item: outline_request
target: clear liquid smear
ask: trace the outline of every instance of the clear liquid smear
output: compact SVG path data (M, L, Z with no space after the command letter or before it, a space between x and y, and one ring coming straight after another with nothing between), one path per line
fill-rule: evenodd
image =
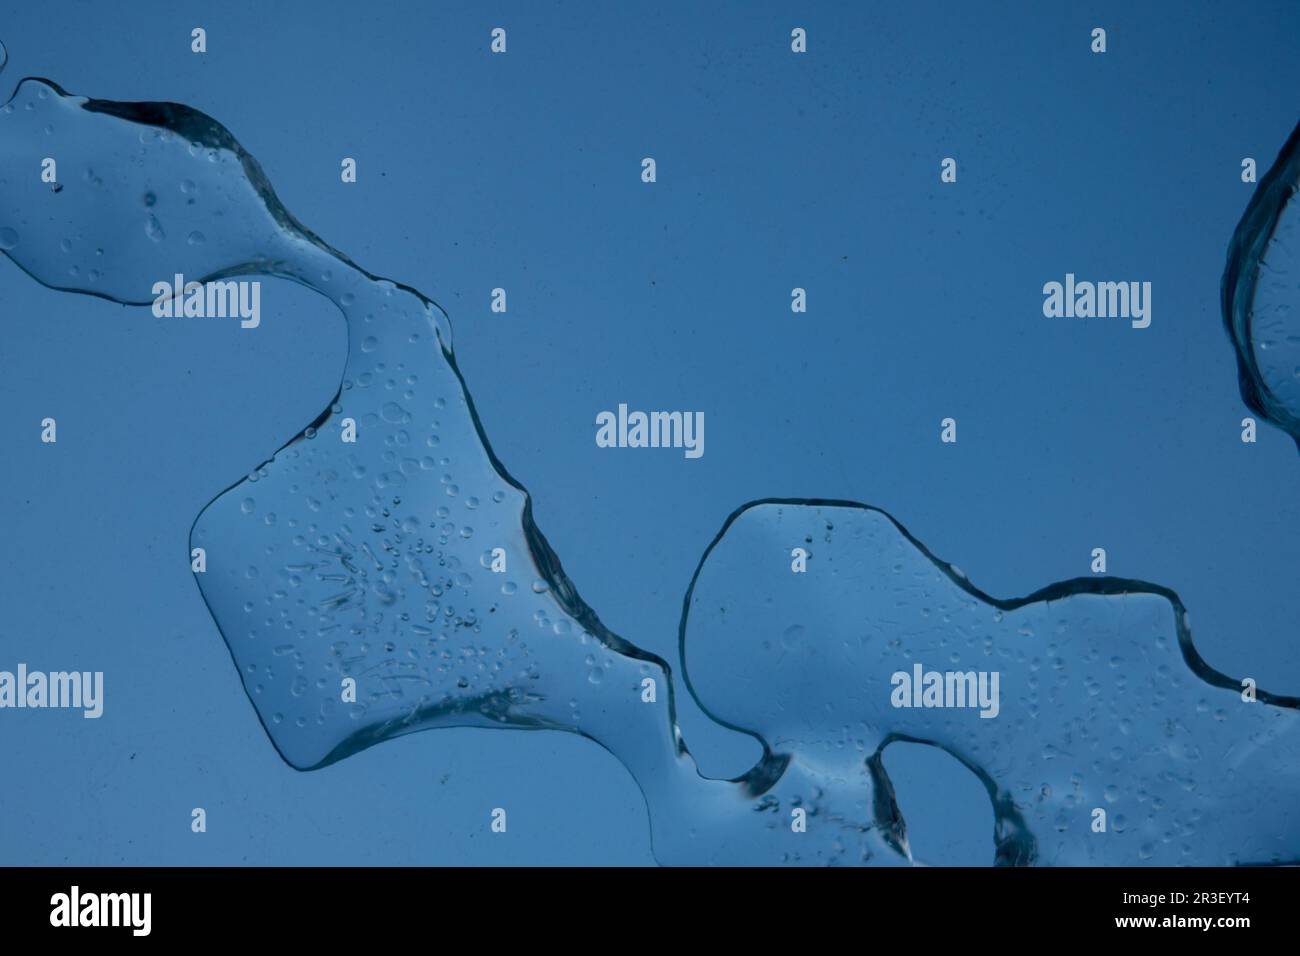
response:
M1248 407L1286 431L1300 444L1300 204L1295 201L1300 188L1300 126L1296 127L1269 171L1260 182L1230 244L1222 288L1224 320L1236 351L1241 392Z
M758 737L764 757L734 781L702 777L678 730L669 665L610 632L580 597L532 518L529 497L492 452L455 362L446 315L416 290L370 275L305 228L281 205L257 163L216 120L179 104L106 102L68 95L47 80L27 79L0 112L0 248L44 286L135 304L151 303L156 281L269 275L299 282L326 297L347 320L348 356L340 389L315 422L211 501L194 522L189 545L206 549L207 571L194 576L269 737L287 762L300 770L324 766L388 738L422 729L466 726L561 730L584 735L610 750L635 777L648 805L654 853L663 864L910 864L906 826L880 755L894 739L925 742L950 752L983 781L995 810L989 862L1020 864L1279 862L1300 859L1300 731L1296 700L1262 693L1254 705L1240 701L1240 683L1208 668L1195 652L1178 596L1154 585L1106 578L1062 582L1020 601L999 601L977 591L882 512L849 502L757 502L736 511L704 555L684 604L680 638L692 692L713 718ZM930 669L1000 671L1001 712L988 720L973 710L892 708L889 676L918 662ZM38 181L39 158L62 156L58 191ZM802 544L811 554L808 574L791 574L789 552ZM1107 832L1093 833L1094 807L1108 811ZM357 422L356 444L340 440L344 419ZM507 573L489 570L495 548L504 549ZM355 703L340 693L345 677L356 681ZM646 677L656 681L657 700L643 701Z

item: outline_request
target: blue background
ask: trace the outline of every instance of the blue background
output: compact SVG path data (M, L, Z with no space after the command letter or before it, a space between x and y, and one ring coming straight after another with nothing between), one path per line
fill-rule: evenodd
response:
M674 662L682 596L702 551L735 506L768 495L849 498L884 508L987 592L1008 598L1087 571L1092 547L1107 548L1111 573L1165 584L1183 596L1202 656L1277 693L1300 694L1296 641L1297 449L1283 433L1262 425L1258 445L1242 445L1235 363L1217 308L1226 245L1254 187L1239 181L1243 156L1267 169L1298 117L1300 7L1294 3L752 4L149 2L68 2L4 11L5 95L27 74L100 99L183 101L220 119L260 161L285 204L302 222L371 271L418 287L451 313L459 361L497 454L534 496L536 517L585 599L616 632ZM652 863L644 805L631 777L602 749L569 734L461 730L414 734L305 775L283 765L262 730L187 566L187 530L204 503L312 420L335 392L344 359L343 320L297 286L267 284L261 327L160 321L144 310L44 289L0 258L0 515L0 668L105 670L106 712L97 722L73 712L0 711L0 863ZM916 854L936 863L992 860L991 813L979 782L944 754L899 744L886 755ZM705 411L706 455L598 449L594 414L618 406ZM1041 286L1071 270L1081 278L1152 281L1153 325L1043 317ZM757 753L752 741L713 726L687 703L684 735L710 775L738 774ZM509 834L488 832L494 806L509 808ZM939 421L958 419L959 444L939 443ZM40 444L39 421L58 419L58 445ZM494 26L508 29L508 54L487 51ZM490 313L490 289L507 288L509 313ZM808 54L790 53L792 27L808 29ZM808 289L808 314L790 313L793 286ZM1089 52L1092 27L1108 29L1108 53ZM342 157L358 159L359 182L340 183ZM207 808L208 833L190 832L190 808ZM940 184L939 162L958 159L958 183ZM190 53L192 27L208 30L208 53ZM657 159L658 183L640 182L642 157Z

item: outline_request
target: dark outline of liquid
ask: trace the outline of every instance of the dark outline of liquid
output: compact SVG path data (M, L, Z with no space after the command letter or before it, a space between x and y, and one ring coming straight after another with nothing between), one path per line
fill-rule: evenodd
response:
M1290 411L1271 393L1260 374L1252 345L1252 305L1261 258L1286 207L1297 196L1295 183L1300 175L1300 125L1297 125L1280 151L1276 160L1259 184L1231 239L1221 286L1222 317L1236 356L1240 393L1248 408L1285 431L1295 440L1300 451L1300 417Z

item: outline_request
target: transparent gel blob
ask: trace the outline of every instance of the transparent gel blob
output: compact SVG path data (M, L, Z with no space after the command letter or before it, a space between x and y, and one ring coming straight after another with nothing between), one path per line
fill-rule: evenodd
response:
M1261 180L1231 242L1223 284L1223 316L1237 353L1241 392L1250 409L1280 426L1300 443L1300 204L1295 200L1300 187L1300 127L1296 128L1270 170Z
M702 562L688 597L682 631L682 654L693 693L716 720L757 733L777 753L793 752L825 773L845 773L898 739L942 747L980 777L994 806L997 861L1008 863L1161 865L1272 862L1300 858L1300 717L1294 700L1259 691L1253 704L1242 699L1242 684L1209 668L1192 645L1184 607L1174 592L1138 581L1096 577L1062 582L1019 600L998 600L978 590L957 570L934 557L897 522L880 510L846 502L771 501L747 506L732 517ZM996 707L980 709L963 690L939 707L897 706L893 675L913 675L918 664L924 672L998 675ZM805 573L792 572L792 549L807 553Z
M763 503L737 511L705 555L686 601L680 637L698 699L717 719L759 738L764 756L740 779L702 777L678 730L668 664L611 633L581 598L532 517L530 498L493 453L456 364L446 314L417 290L369 274L304 227L282 206L258 164L219 122L181 104L109 102L68 95L49 81L28 79L0 111L0 249L41 284L131 304L151 303L155 284L278 276L323 295L347 322L348 356L340 386L315 421L215 497L196 519L187 545L206 553L206 570L194 576L259 717L283 759L300 770L321 767L391 737L425 728L469 726L581 733L610 750L634 776L647 800L655 857L669 864L908 864L906 827L881 759L882 749L900 738L930 743L956 756L983 782L996 811L990 863L1264 862L1298 858L1296 702L1260 692L1257 704L1240 702L1237 683L1199 661L1176 595L1138 581L1064 582L1019 602L998 602L967 585L883 513L844 502ZM1001 713L988 720L966 710L900 710L890 705L890 675L914 661L939 669L1000 670ZM787 554L802 541L812 554L809 573L792 575ZM61 156L58 190L36 175L45 155ZM1093 807L1113 811L1106 835L1090 830Z

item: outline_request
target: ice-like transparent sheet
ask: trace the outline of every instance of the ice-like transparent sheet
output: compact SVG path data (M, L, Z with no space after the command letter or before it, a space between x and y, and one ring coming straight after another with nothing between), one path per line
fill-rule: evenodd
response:
M283 208L256 162L217 121L182 105L96 101L68 95L48 81L28 79L0 113L0 249L44 285L143 305L158 281L268 276L290 279L321 293L347 320L348 356L340 389L316 421L212 500L195 521L189 545L206 549L207 569L195 577L270 739L293 767L317 768L393 736L429 727L482 726L575 731L606 746L633 774L648 802L655 856L664 863L908 863L906 831L879 750L899 736L934 742L962 760L985 782L996 810L998 862L1261 862L1297 857L1295 700L1242 704L1233 682L1198 662L1174 595L1132 582L1089 582L1088 588L1153 592L1076 596L1070 581L1016 609L970 591L877 511L809 503L744 509L707 553L687 602L681 635L703 705L727 723L760 736L764 757L736 781L701 777L677 729L669 666L611 633L579 596L531 516L530 499L492 452L455 363L446 316L419 292L365 272L301 225ZM1004 674L1000 717L891 709L885 672L915 659L934 666L994 661ZM790 574L788 549L811 538L810 573ZM59 186L41 183L35 172L48 154L60 157ZM1089 835L1094 804L1115 814L1109 835ZM506 574L489 570L497 548L505 552ZM357 423L356 444L340 440L347 420ZM343 695L345 677L356 681L355 703Z
M682 653L693 693L717 720L758 733L776 753L795 752L825 772L848 772L895 738L931 743L949 752L982 777L993 801L999 860L1051 864L1211 864L1300 858L1300 716L1293 700L1259 697L1284 706L1244 702L1240 684L1208 668L1192 646L1184 609L1176 594L1141 582L1098 577L1062 582L1021 600L999 601L975 589L959 571L935 558L887 514L854 503L773 502L750 505L734 516L705 557L687 600ZM895 707L891 700L894 673L912 673L919 663L925 672L998 673L998 712L986 719L976 707ZM1107 813L1107 833L1094 833L1090 824L1096 807ZM792 573L792 549L806 551L807 572Z
M1300 442L1300 203L1295 200L1300 187L1300 126L1295 129L1272 168L1262 179L1232 239L1223 284L1223 313L1236 349L1242 395L1251 409L1273 421Z

